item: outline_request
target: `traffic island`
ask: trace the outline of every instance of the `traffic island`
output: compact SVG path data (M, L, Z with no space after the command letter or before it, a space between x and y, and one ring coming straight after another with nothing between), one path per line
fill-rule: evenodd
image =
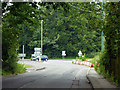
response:
M33 66L29 68L25 68L28 70L25 71L29 72L42 70L47 68L45 67L33 67Z

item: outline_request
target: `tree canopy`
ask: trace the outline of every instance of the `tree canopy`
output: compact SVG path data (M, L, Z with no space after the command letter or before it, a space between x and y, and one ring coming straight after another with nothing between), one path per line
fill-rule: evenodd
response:
M69 7L68 11L66 11L61 7L56 8L58 9L53 9L52 5L48 7L50 8L45 11L48 13L45 17L44 22L44 24L43 29L44 27L43 34L43 53L48 55L51 58L59 58L61 57L61 53L64 49L67 53L67 56L70 57L74 57L78 56L78 51L81 50L84 54L85 52L88 57L93 57L96 52L100 52L101 32L100 33L101 28L99 25L100 22L101 24L101 19L100 15L96 15L95 11L100 12L100 10L97 10L93 8L93 7L97 6L95 4L85 3L68 3ZM22 51L22 45L25 44L26 48L27 49L25 49L29 56L30 56L33 51L33 48L36 47L40 47L40 37L41 33L40 30L41 20L40 22L39 20L38 25L31 25L32 29L30 30L27 29L29 28L26 28L25 33L21 34L20 41L21 39L21 50L19 51ZM89 8L85 7L89 5ZM94 21L98 21L97 23ZM29 41L26 41L27 39ZM93 10L90 9L92 8ZM94 24L94 28L93 26ZM25 41L23 41L24 39ZM34 34L31 34L32 33ZM30 38L32 39L29 39Z

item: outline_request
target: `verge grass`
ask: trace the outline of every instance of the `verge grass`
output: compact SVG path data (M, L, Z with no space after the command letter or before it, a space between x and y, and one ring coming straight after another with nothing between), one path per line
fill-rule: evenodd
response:
M30 59L23 59L26 60L32 60Z
M26 72L26 68L32 67L29 65L23 64L25 65L17 63L17 66L14 73L10 72L12 71L7 72L4 70L2 70L0 71L3 76L8 76L15 75L19 74L24 73Z

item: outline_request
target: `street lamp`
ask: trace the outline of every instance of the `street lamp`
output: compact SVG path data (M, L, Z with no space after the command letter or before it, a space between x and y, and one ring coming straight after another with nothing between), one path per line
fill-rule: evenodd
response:
M43 20L41 20L41 56L42 54L42 47L43 49L42 43L43 33L42 35L43 31Z

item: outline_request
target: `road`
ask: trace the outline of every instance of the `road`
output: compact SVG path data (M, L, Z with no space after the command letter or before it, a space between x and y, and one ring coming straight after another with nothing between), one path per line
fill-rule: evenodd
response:
M2 88L34 88L92 88L88 81L86 77L87 72L89 69L89 67L82 65L80 65L72 64L72 61L56 60L49 60L48 62L44 62L30 61L19 61L19 63L32 65L34 67L28 68L28 69L26 73L25 73L10 77L3 77L2 82Z

